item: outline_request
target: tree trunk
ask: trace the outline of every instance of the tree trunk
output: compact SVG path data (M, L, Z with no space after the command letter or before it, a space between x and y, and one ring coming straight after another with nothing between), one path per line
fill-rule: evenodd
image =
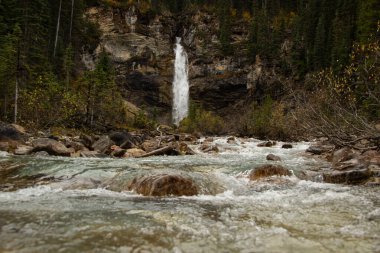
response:
M18 108L18 98L19 94L18 87L18 78L16 73L16 77L15 92L15 98L14 113L14 124L17 124Z
M58 40L58 37L60 25L61 10L62 4L62 0L60 0L59 10L58 15L57 23L56 32L55 40L54 49L53 55L55 58L56 53L56 49Z
M75 0L72 0L71 13L70 25L69 38L69 43L71 43L72 32L73 20L74 8Z

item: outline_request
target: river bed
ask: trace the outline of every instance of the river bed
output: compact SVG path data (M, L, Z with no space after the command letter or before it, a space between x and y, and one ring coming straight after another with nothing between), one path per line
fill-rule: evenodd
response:
M24 164L14 177L31 177L42 174L47 180L40 183L9 191L0 191L0 252L192 252L380 252L380 189L375 187L335 185L321 182L317 179L313 182L301 180L294 175L277 182L252 182L247 179L248 172L256 166L269 163L264 157L270 153L280 156L282 161L273 163L280 164L292 170L295 175L301 171L330 166L326 162L313 157L304 156L309 143L293 143L293 149L282 149L280 142L274 147L257 148L258 140L250 139L229 144L226 138L218 138L213 142L221 151L217 154L205 154L199 151L199 145L191 146L198 154L191 156L161 156L135 159L36 157L29 156L17 157L1 153L0 161ZM126 184L136 176L162 173L182 175L193 179L199 189L200 195L189 197L144 197L126 189Z

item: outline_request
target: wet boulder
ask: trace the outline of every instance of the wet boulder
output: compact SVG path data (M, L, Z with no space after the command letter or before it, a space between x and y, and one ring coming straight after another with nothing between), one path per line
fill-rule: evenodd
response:
M269 154L266 156L266 160L273 161L281 161L281 158L278 156L273 154Z
M145 196L190 196L197 195L198 193L197 187L191 179L178 175L159 174L159 175L144 176L135 178L128 184L128 189L136 192Z
M266 142L262 142L258 144L257 143L257 147L271 147L276 145L276 142L272 141L264 141Z
M230 137L228 137L227 142L228 144L232 144L236 145L237 143L236 138L232 136Z
M371 171L367 168L362 168L364 169L355 169L343 171L339 171L335 170L323 173L323 181L327 183L342 184L360 184L364 183L370 179L372 175Z
M289 149L293 148L293 145L288 143L286 143L282 145L282 148L285 149Z
M32 141L32 144L33 148L32 152L45 151L51 155L62 156L69 156L76 151L72 148L68 148L63 144L55 140L47 138L40 138Z
M250 180L257 180L261 178L269 177L274 176L291 176L292 174L288 169L283 167L284 166L267 164L268 165L264 165L254 168L250 174L249 175Z
M185 155L194 155L195 153L186 143L182 142L180 142L177 147L176 149L180 154Z
M201 151L207 153L218 153L219 151L218 147L214 144L205 143L201 145L200 148Z
M333 146L325 145L313 145L309 147L306 150L307 153L310 153L315 155L319 155L327 153L332 151L334 147Z

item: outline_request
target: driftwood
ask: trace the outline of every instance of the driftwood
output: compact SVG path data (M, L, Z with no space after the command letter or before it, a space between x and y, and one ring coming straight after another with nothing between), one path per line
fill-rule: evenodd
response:
M175 148L172 146L166 146L161 148L160 148L145 154L140 156L137 156L140 158L152 156L161 155L167 154L168 152L175 151Z

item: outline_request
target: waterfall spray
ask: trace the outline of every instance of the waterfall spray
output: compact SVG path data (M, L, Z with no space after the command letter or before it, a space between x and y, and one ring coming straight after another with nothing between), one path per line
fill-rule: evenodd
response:
M188 114L189 102L189 92L188 69L188 62L187 55L182 45L180 44L181 40L180 38L176 38L175 57L175 64L173 86L173 123L178 126L181 120L185 118Z

